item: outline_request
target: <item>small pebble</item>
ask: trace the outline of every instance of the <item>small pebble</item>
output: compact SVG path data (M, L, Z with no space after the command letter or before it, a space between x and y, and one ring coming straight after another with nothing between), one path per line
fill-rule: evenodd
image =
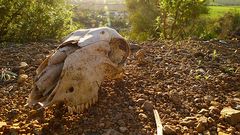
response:
M21 74L21 76L20 74L17 82L21 84L22 83L23 83L27 80L28 76L29 75L23 74Z
M23 69L27 67L29 65L25 62L20 62L19 68L22 68Z
M151 102L147 100L147 101L144 102L142 106L142 108L143 108L147 111L152 111L154 107L153 106L152 102Z
M203 123L201 122L197 124L196 129L198 132L198 133L202 133L205 129L205 127Z
M127 127L119 127L120 132L124 133L125 132L128 130Z

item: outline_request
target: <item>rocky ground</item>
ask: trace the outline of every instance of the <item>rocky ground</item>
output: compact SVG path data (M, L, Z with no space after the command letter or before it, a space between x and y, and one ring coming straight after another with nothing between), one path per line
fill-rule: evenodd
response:
M240 135L240 46L239 41L183 41L175 43L171 41L163 42L148 42L141 45L142 49L130 56L122 79L107 81L103 83L99 92L99 101L89 109L81 114L69 114L64 105L58 105L42 110L35 110L24 106L27 98L30 92L36 68L47 55L57 47L57 44L47 43L7 44L0 45L0 69L16 73L18 77L11 75L0 81L0 134L69 134L92 135L147 135L156 134L156 127L153 113L153 109L157 110L160 116L162 124L164 128L164 134L192 135L200 133L206 135Z

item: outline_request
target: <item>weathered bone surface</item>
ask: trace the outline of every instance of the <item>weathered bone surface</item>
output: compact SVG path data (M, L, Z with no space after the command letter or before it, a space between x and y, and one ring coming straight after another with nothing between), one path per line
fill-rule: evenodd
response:
M61 45L57 48L55 52L43 61L37 70L32 92L30 94L27 103L30 106L34 106L35 104L39 104L43 107L46 107L58 102L65 102L68 107L69 112L81 112L89 107L93 104L98 100L98 93L99 87L105 78L113 78L117 75L122 72L122 68L129 54L129 47L127 43L122 36L118 34L115 30L107 27L101 27L103 28L85 29L76 31L67 36Z

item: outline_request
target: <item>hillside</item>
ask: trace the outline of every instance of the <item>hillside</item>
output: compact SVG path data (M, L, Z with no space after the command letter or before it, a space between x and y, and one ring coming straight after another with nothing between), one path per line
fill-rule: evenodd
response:
M99 92L100 97L98 102L88 110L81 114L70 115L64 105L59 105L43 110L36 110L24 107L27 97L31 90L35 70L39 64L53 49L57 47L57 44L47 43L11 44L0 48L0 65L2 69L4 67L18 74L26 74L29 78L21 80L13 79L6 82L0 82L0 134L22 134L26 133L39 134L61 134L108 135L112 134L117 135L151 135L156 133L156 128L155 121L152 110L154 108L158 110L164 129L165 134L193 134L202 133L214 135L218 133L234 134L240 134L240 125L232 122L238 119L232 119L220 117L220 113L224 107L231 107L235 109L239 109L240 101L240 50L239 41L229 41L225 42L211 41L186 41L175 43L171 41L159 42L147 42L142 45L142 55L134 53L130 56L122 79L111 81L104 81ZM18 66L20 62L26 62L25 68L20 70Z

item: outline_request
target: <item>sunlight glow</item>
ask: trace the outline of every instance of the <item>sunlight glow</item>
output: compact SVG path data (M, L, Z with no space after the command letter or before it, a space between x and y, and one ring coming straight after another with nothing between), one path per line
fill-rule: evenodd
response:
M110 13L108 9L108 5L105 5L104 7L105 13L106 11L107 18L108 26L111 26ZM108 4L107 3L107 0L104 0L104 4Z

